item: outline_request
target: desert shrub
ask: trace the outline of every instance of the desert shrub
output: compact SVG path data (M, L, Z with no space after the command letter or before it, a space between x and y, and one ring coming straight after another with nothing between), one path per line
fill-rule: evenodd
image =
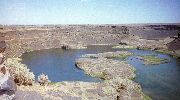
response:
M31 52L33 50L31 48L27 48L25 51L26 52Z
M34 76L33 72L30 72L30 68L29 70L26 65L21 63L21 59L19 58L9 58L3 63L6 65L9 70L11 76L18 85L32 85L32 83L33 83L35 79L35 74Z
M43 86L48 85L48 84L50 81L48 78L48 76L42 73L42 74L38 76L38 80L39 84Z

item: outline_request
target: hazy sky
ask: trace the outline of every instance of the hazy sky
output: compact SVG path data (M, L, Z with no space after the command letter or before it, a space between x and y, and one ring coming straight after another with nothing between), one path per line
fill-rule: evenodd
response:
M180 0L0 0L0 24L114 24L135 23L180 23Z

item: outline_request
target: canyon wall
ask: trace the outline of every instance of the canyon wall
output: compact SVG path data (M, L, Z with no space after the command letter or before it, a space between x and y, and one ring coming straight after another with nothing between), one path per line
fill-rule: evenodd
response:
M128 44L131 44L136 45L136 42L141 43L137 46L142 45L146 46L147 43L150 47L151 46L156 43L156 46L161 46L156 48L164 48L166 44L166 42L162 41L163 39L177 35L180 31L180 25L151 25L141 24L139 25L14 25L6 26L1 25L0 28L0 52L4 52L5 53L7 57L17 57L21 55L22 53L27 52L33 50L45 49L54 48L60 48L64 45L72 45L76 46L79 44L83 45L98 44L118 44L124 42ZM140 39L144 41L140 42L139 41ZM169 41L173 39L168 40Z

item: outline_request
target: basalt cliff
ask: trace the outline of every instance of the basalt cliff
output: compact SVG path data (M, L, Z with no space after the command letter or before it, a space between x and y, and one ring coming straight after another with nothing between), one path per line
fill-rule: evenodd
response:
M130 24L126 25L1 25L0 28L0 52L4 52L6 57L17 57L21 55L22 53L31 51L36 50L54 48L81 48L86 46L87 45L97 44L95 45L104 44L113 44L111 45L120 44L124 44L133 45L137 46L142 49L147 48L153 50L159 50L159 49L172 51L175 55L180 54L179 52L180 46L180 40L179 38L175 38L173 37L177 37L178 33L180 33L180 24L133 24L129 25Z

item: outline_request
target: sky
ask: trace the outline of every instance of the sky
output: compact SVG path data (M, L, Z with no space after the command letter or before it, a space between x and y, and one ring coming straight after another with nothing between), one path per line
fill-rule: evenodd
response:
M0 24L121 24L142 23L180 23L180 0L0 0Z

